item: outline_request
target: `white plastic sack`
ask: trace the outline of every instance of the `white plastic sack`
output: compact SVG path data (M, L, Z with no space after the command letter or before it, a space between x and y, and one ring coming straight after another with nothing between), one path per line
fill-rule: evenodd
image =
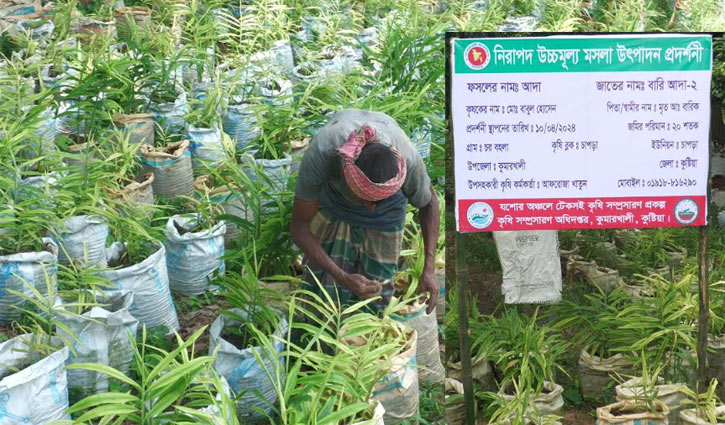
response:
M127 135L129 144L137 144L141 143L153 146L155 143L155 114L117 114L113 116L113 127Z
M493 233L503 272L503 281L502 290L506 303L548 303L561 301L562 277L558 246L557 232L552 230L543 231L505 231Z
M253 410L253 407L258 407L268 412L272 411L270 406L277 402L277 395L274 388L277 383L271 383L265 369L265 368L274 376L275 368L283 367L280 357L269 358L268 353L260 347L248 348L241 350L221 337L224 326L240 324L230 318L222 315L215 320L210 329L210 339L209 354L213 353L219 347L214 366L215 370L227 380L235 396L238 396L236 403L237 412L242 418L254 421L263 419L263 416ZM286 337L288 326L286 319L281 315L277 331L275 331L275 347L276 353L281 353L284 348L282 340ZM252 350L256 350L264 361L264 366L260 365L255 358ZM233 312L243 317L247 315L241 310L233 308ZM262 399L252 391L257 390L263 395Z
M585 347L581 353L578 362L578 370L582 396L593 398L602 398L609 392L611 392L612 385L619 376L626 376L632 373L632 363L619 354L606 358L602 358L589 353Z
M159 326L167 326L171 333L179 328L177 313L170 294L164 246L162 244L157 252L152 254L142 262L131 266L99 273L101 277L110 281L118 290L134 292L134 300L130 310L131 314L139 321L139 325L144 325L148 328L153 328Z
M685 388L686 384L682 383L670 384L665 384L664 379L659 378L660 385L656 385L657 391L657 399L663 402L669 410L668 418L669 420L669 425L679 425L679 414L684 406L683 403L686 397L684 393L680 392L680 388ZM643 400L643 391L640 386L641 378L632 378L615 387L616 397L618 401L628 401Z
M58 236L53 238L59 246L58 263L65 265L72 263L105 268L107 264L106 247L106 241L109 233L108 226L103 218L99 216L88 216L84 215L71 217L65 221L58 230Z
M291 44L289 40L277 40L269 50L256 53L250 59L251 63L265 70L272 70L278 73L281 73L289 75L292 71L294 67L294 61Z
M29 34L31 39L38 42L42 46L46 46L55 28L53 21L46 19L30 19L28 20L21 21L8 28L8 34L14 37L20 37ZM33 25L39 25L39 26L33 28Z
M194 183L194 189L201 194L208 195L211 202L219 203L225 214L233 215L249 221L253 220L253 211L244 204L244 198L239 196L241 189L230 189L230 185L226 185L215 187L210 187L209 181L211 177L207 175L198 177ZM239 227L235 223L229 222L226 225L226 231L224 235L225 243L226 247L232 246L233 241L240 233Z
M166 238L165 242L167 266L170 288L173 292L185 295L199 295L208 290L210 286L207 279L218 269L220 274L224 274L225 266L223 258L224 254L224 235L226 231L226 226L224 221L218 223L210 229L197 232L180 234L176 225L186 230L190 229L197 224L198 215L194 214L190 216L174 216L168 220L165 231Z
M373 399L380 401L385 409L384 422L389 425L396 424L413 417L418 413L419 405L419 384L416 358L417 344L417 334L415 330L410 330L409 337L410 344L408 349L391 359L391 366L388 372L373 388Z
M268 194L278 194L285 191L291 171L291 165L294 160L291 155L286 154L282 159L262 159L250 158L249 155L245 155L242 160L244 162L254 161L254 166L246 170L249 178L255 181L260 180L262 184L268 188ZM257 175L258 170L263 173L264 178Z
M290 80L272 77L268 77L261 80L257 89L257 94L262 97L261 101L265 104L275 106L283 106L289 104L293 101L293 85Z
M324 59L313 61L304 62L294 68L291 77L292 81L300 81L308 83L321 80L333 75L342 73L344 68L343 57L341 56L336 56L331 59Z
M679 423L683 425L712 425L710 422L703 418L699 417L695 409L690 409L686 410L682 410L679 414ZM720 405L716 407L716 414L720 417L725 414L725 405ZM723 425L723 422L718 422L717 425Z
M379 42L379 33L377 27L368 27L360 32L358 38L360 42L368 47L373 48L377 46Z
M32 358L33 354L28 353L27 343L33 340L34 336L30 334L24 334L0 344L0 425L15 425L20 424L43 425L53 421L71 419L65 412L68 406L68 399L67 378L64 363L68 357L69 349L65 347L17 372L13 369L20 367L22 363Z
M41 70L41 78L43 85L43 89L61 89L68 85L67 77L74 74L73 70L67 69L64 65L63 70L64 72L57 75L51 75L51 70L54 70L54 65L50 64L42 67ZM56 119L55 114L53 114L53 118Z
M140 149L141 153L140 160L143 166L143 173L153 173L154 177L152 184L153 194L171 198L182 196L191 196L193 192L193 186L194 180L188 139L167 145L162 151L155 151L151 146L142 145Z
M233 422L231 415L235 415L237 413L232 410L228 412L228 418L223 418L222 416L223 414L216 405L213 404L206 407L199 409L200 412L207 414L213 417L211 422L215 425L227 425ZM231 391L229 386L226 380L223 376L218 376L222 384L223 393L231 398ZM215 399L218 403L222 401L222 395L217 392Z
M34 130L35 138L28 143L28 148L29 152L28 159L37 158L58 150L58 148L54 141L56 132L56 122L55 111L51 108L47 108L38 115L38 121L31 124Z
M328 26L326 21L322 17L306 16L302 18L301 25L303 29L304 35L303 41L310 42L314 41L324 34Z
M261 133L257 123L257 119L250 109L252 105L244 104L238 105L229 105L225 113L222 118L222 123L223 131L236 143L237 149L241 149L245 147L255 138Z
M446 291L445 268L436 268L435 275L439 285L439 296L437 305L436 310L437 320L439 324L443 324L445 321L445 311L446 301L445 297Z
M53 208L54 202L52 199L57 192L56 186L61 174L56 172L52 172L47 174L35 176L31 176L17 181L17 191L15 195L16 199L20 201L32 198L39 201L43 205L51 209Z
M352 425L384 425L384 419L385 409L380 401L376 401L374 405L373 417L366 421L353 423Z
M464 392L463 384L458 380L450 378L445 378L445 413L446 423L449 425L465 425L466 412L465 405L463 398Z
M416 149L421 157L421 158L426 159L430 157L430 151L433 137L432 132L432 128L428 120L423 119L427 122L422 127L413 129L411 133L410 141Z
M725 383L725 335L721 335L717 337L708 334L707 359L707 377L708 381L714 378L721 382ZM718 388L718 394L722 399L723 390L722 388Z
M543 385L544 389L540 394L533 395L529 402L537 409L540 414L549 415L547 414L557 415L561 415L564 404L563 395L564 388L556 383L545 381ZM507 391L512 392L513 388L513 385L510 380L508 384L503 386L499 393L504 399L511 400L515 399L515 395L510 395ZM529 414L535 413L533 409L530 408Z
M529 32L534 31L538 24L538 19L533 16L522 16L518 17L509 17L503 24L499 26L499 32Z
M158 104L152 103L149 110L154 114L154 119L161 129L168 135L174 134L183 136L185 128L185 122L184 117L188 111L186 93L181 93L175 102Z
M57 285L57 263L58 247L51 239L43 238L44 250L39 252L29 252L0 256L0 321L7 321L18 320L21 316L25 301L22 297L9 293L10 290L29 296L33 295L29 285L34 286L44 297L47 293L48 285L55 289Z
M418 377L420 382L443 382L445 375L445 371L441 362L436 313L426 314L427 303L423 302L417 302L413 304L405 306L401 309L392 317L410 328L415 330L417 334L417 348L416 352L417 360Z
M187 131L187 135L190 142L190 148L192 159L192 167L196 168L205 163L211 166L225 158L225 153L222 142L221 132L218 127L210 128L197 128L188 124Z
M125 374L129 374L131 362L133 358L133 349L130 339L136 337L138 322L129 311L133 302L134 296L133 292L121 291L99 296L97 301L105 306L95 306L81 317L62 315L58 318L72 331L73 335L66 334L62 329L58 329L58 333L69 341L73 341L73 348L67 363L97 363L110 366ZM89 394L108 392L108 375L83 369L68 370L69 388L80 388Z
M34 0L30 1L26 0L5 0L0 3L0 29L9 24L41 17L44 12L40 1Z

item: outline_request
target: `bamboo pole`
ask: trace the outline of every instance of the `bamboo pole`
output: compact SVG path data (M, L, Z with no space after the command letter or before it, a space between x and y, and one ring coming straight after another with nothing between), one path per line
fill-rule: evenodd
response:
M468 318L468 298L469 294L468 283L468 273L465 252L463 248L463 233L456 232L455 248L456 266L456 279L458 299L459 329L459 336L462 376L464 391L464 397L466 409L466 425L475 425L475 419L471 355L470 330Z
M698 324L699 328L697 352L698 361L697 380L698 385L697 390L698 394L707 390L707 353L709 313L709 282L707 258L707 252L708 230L707 226L702 226L699 230L699 311L699 317Z

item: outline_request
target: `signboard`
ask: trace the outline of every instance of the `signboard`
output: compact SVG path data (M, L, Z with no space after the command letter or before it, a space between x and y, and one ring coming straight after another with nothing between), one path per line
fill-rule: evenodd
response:
M461 232L548 229L673 227L706 225L707 210L708 148L712 59L712 37L697 35L606 35L602 36L558 36L525 38L451 39L451 111L454 145L457 230Z

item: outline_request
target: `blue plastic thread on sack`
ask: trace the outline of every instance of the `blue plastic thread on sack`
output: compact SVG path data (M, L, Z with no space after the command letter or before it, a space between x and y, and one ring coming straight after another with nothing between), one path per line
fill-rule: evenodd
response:
M174 274L181 274L186 279L187 272L178 266L182 263L183 252L186 248L186 245L182 244L174 244L173 248L179 248L177 249L172 249L168 248L166 251L167 255L167 270L171 269Z
M58 375L58 367L51 372L51 378L49 386L50 390L53 395L53 397L55 404L63 404L63 398L61 394L57 388L58 378L57 373Z
M236 143L237 149L242 149L248 145L260 132L256 127L257 119L252 113L248 111L250 105L232 105L227 108L227 112L222 118L222 130Z
M9 413L7 405L10 399L10 395L7 393L0 393L0 420L4 417L20 422L25 423L30 423L30 417L24 417L16 415Z
M22 7L11 13L5 16L23 16L31 14L36 13L36 9L35 6L25 6L27 7Z
M230 378L229 383L237 394L245 390L241 388L242 383L241 380L246 377L248 373L252 370L257 363L255 358L249 358L251 359L246 359L234 366Z
M391 391L395 389L402 388L405 375L400 375L396 372L385 377L380 380L379 383L386 383L395 380L393 383L379 390L373 391L373 397L383 393ZM417 370L417 357L418 356L414 355L409 362L403 365L403 369L411 370Z
M161 293L163 290L163 286L159 276L158 271L156 267L152 267L152 274L154 278L154 282L158 293Z
M6 286L7 282L11 277L15 277L18 273L18 265L15 263L3 263L0 269L0 299L4 298L6 293Z
M214 238L208 238L208 244L211 258L217 260L219 264L217 268L222 275L225 271L225 264L223 260L221 251L221 247L223 247L223 241L221 245L214 243Z

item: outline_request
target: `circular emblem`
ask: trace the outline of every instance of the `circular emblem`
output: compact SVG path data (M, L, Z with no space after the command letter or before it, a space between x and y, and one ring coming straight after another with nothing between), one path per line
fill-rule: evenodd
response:
M692 223L697 219L699 211L698 205L691 199L686 198L681 200L675 205L674 212L675 217L678 222L684 225L688 225Z
M475 202L468 207L467 214L467 218L470 225L477 229L484 229L492 224L494 217L494 212L490 205L484 202Z
M464 61L472 70L480 70L486 67L490 61L490 51L485 45L479 42L474 42L467 46L464 53Z

